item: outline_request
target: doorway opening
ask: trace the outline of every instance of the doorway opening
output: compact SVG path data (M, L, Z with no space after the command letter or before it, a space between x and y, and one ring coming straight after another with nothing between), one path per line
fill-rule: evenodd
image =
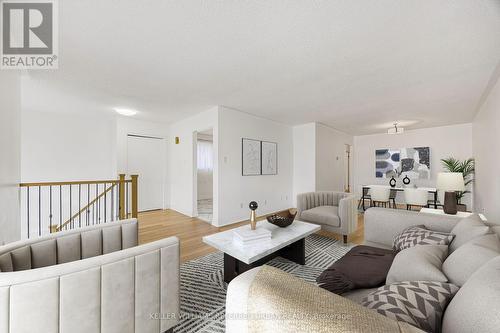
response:
M198 218L211 223L213 218L213 182L214 160L213 135L213 130L210 129L205 131L197 132L196 143L196 149L197 153L196 160L196 196L197 214Z

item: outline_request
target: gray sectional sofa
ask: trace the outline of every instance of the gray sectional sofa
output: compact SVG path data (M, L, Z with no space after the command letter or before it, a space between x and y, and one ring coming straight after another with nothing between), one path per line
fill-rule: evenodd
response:
M303 221L318 224L325 230L343 235L344 243L347 243L347 236L357 229L357 220L358 216L355 196L349 193L329 191L319 191L299 194L297 197L297 219Z
M500 226L492 225L459 223L462 221L456 217L442 216L390 209L372 208L365 213L365 244L382 248L392 248L394 237L409 227L422 225L431 230L456 234L448 249L450 253L442 265L437 268L445 273L445 279L459 287L458 291L451 300L446 308L441 322L443 333L469 333L476 332L487 333L500 332L500 251L499 242ZM229 286L226 306L227 332L249 332L249 318L253 318L247 309L248 297L252 284L262 267L258 267L243 274L232 281ZM349 300L351 311L353 303L359 304L363 298L377 288L352 291L340 296L332 294L332 300ZM300 302L283 302L277 299L267 299L268 309L278 308L282 309L285 303L290 313L302 313ZM359 327L356 332L372 332L379 320L374 318L372 327ZM406 326L401 332L424 332L417 327ZM357 304L360 313L366 313L367 308ZM376 312L381 323L388 318ZM294 321L281 323L284 330ZM306 282L302 282L304 288L311 288ZM297 296L292 292L289 296L290 300ZM407 265L415 265L414 261Z
M55 233L45 237L12 243L0 248L0 333L41 332L66 332L77 333L100 332L104 333L117 332L164 332L173 328L179 319L179 240L173 237L138 246L138 224L136 218L64 232Z

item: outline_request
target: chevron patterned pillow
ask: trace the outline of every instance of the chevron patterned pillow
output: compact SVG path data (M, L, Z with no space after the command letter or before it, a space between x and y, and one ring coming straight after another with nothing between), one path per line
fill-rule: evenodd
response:
M384 286L369 294L361 303L362 305L396 321L402 321L419 328L427 332L441 332L441 324L444 311L447 305L459 289L457 286L447 283L424 281L417 281L413 282L402 282Z
M454 235L448 233L432 231L427 229L423 226L413 226L404 230L398 235L394 238L393 245L394 250L399 251L412 247L416 245L449 245L453 239Z

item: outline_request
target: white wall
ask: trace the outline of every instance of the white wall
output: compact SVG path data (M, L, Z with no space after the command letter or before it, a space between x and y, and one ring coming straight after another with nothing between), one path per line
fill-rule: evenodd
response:
M458 159L466 159L473 156L472 149L472 124L457 125L413 130L397 135L379 134L354 137L354 190L360 197L362 189L362 185L371 184L381 184L388 185L389 179L375 178L375 150L389 148L430 147L431 161L431 180L417 180L413 182L418 186L429 187L435 187L436 183L437 174L443 170L439 159L450 157L454 157ZM464 200L470 210L471 207L471 195L467 195ZM403 202L402 194L398 194L398 201ZM398 180L399 186L402 180Z
M317 191L344 191L346 186L346 152L345 144L353 145L353 136L318 123L310 123L293 127L293 144L294 158L293 182L294 186L293 195L293 202L295 206L297 194L306 192ZM352 162L351 164L351 174L352 172Z
M218 206L219 212L218 225L225 225L248 219L251 214L247 204L254 200L259 203L258 215L274 212L292 207L293 183L293 136L292 127L281 124L224 107L220 107L219 120L219 177L218 181L219 195L219 201ZM242 176L242 138L248 138L274 142L278 142L278 174L262 176Z
M293 127L293 205L296 206L296 200L297 194L302 193L315 191L316 187L316 123L309 123Z
M316 124L316 191L344 191L346 187L346 144L353 145L353 136L326 126L321 124Z
M473 122L473 146L474 156L476 160L475 203L477 212L484 212L489 220L500 225L500 179L498 169L500 161L500 82L497 78L497 81Z
M217 222L218 214L218 177L218 122L219 108L215 107L211 109L191 117L175 123L171 125L169 130L171 140L168 140L169 149L168 162L170 185L170 207L175 210L189 216L195 216L197 208L196 203L197 183L193 181L197 171L195 167L196 150L194 149L196 145L196 132L204 131L208 129L213 129L214 151L214 173L213 177L214 189L213 216L213 220ZM180 140L179 144L175 144L174 138L178 136Z
M21 178L22 182L112 179L117 178L116 125L114 117L101 116L101 117L76 114L68 114L22 110L21 151Z
M2 71L0 78L0 183L0 244L2 244L21 239L21 232L19 214L19 193L20 171L20 153L21 107L20 82L19 73Z

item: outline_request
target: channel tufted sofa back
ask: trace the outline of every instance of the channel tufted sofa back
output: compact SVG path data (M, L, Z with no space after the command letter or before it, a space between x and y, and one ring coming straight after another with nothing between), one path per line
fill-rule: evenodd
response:
M132 219L94 226L66 232L55 233L45 237L12 243L0 248L0 333L37 332L103 332L165 332L177 324L179 316L179 239L173 237L137 246L138 220ZM13 268L8 272L9 257Z

